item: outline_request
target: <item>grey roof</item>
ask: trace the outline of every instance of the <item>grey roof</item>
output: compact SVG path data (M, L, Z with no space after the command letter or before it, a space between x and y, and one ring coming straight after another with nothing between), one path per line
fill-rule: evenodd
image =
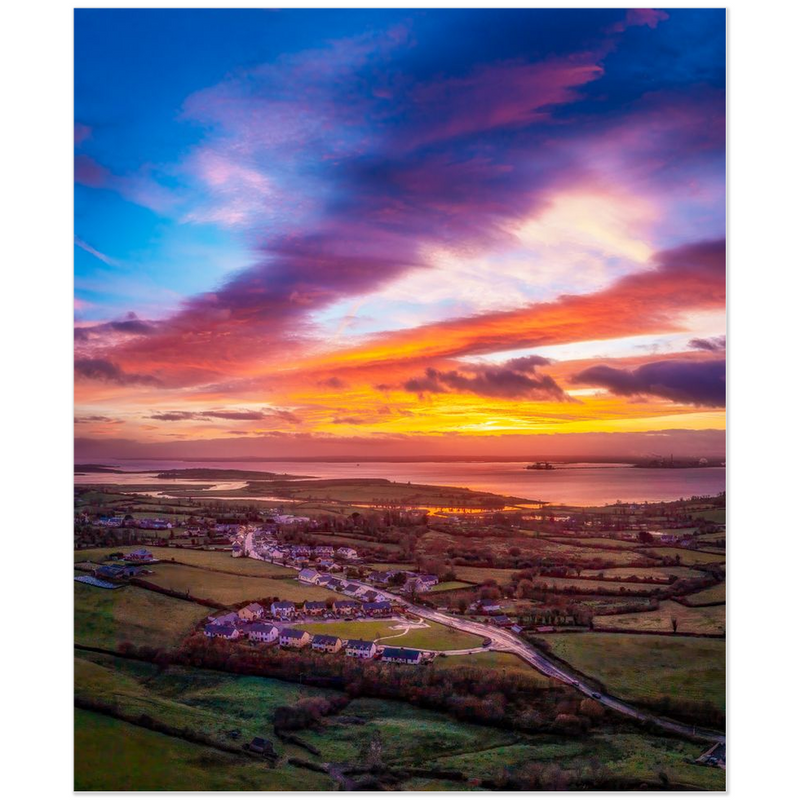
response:
M281 636L285 636L288 638L293 638L300 639L307 633L302 630L286 628L281 631Z
M383 649L382 658L393 658L411 661L416 661L421 655L421 651L412 649L407 649L395 647L387 647Z
M334 644L338 641L340 641L340 637L335 636L326 634L315 634L312 640L312 644Z
M351 639L347 641L347 647L351 648L362 649L369 649L374 645L374 641L359 640L355 639Z

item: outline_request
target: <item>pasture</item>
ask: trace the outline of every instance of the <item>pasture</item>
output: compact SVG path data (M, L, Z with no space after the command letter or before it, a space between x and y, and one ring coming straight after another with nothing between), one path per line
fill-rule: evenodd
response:
M656 700L662 696L697 701L710 700L721 711L725 712L725 642L721 640L679 636L671 637L592 632L588 633L540 635L556 655L584 674L601 682L609 692L625 700L635 702Z
M594 617L594 626L596 630L613 629L622 629L647 632L672 632L672 618L678 621L677 633L714 634L725 634L725 606L716 606L696 608L688 608L673 601L663 601L658 610L607 616Z
M726 603L726 583L724 582L687 596L682 599L691 606L700 606L713 603Z
M700 551L695 551L682 548L666 547L660 547L658 548L651 548L641 551L651 557L659 559L664 558L679 558L681 564L688 565L719 563L725 562L725 555Z
M115 650L124 641L161 648L175 647L210 610L197 604L169 597L131 585L116 591L108 591L74 582L74 640L76 644L99 647Z
M327 623L304 624L297 626L313 634L320 633L339 636L344 639L359 639L370 640L381 639L380 644L413 648L440 650L452 650L481 647L483 638L432 622L425 622L426 627L410 628L407 633L403 633L406 623L402 620L386 620L384 621L357 621L351 622L339 621Z
M154 574L146 576L147 581L164 588L229 605L251 600L276 597L296 602L307 600L324 600L333 595L330 591L314 586L304 585L290 578L258 577L251 577L224 572L219 572L163 562L154 567ZM258 563L248 559L247 563Z
M652 567L616 567L599 570L583 569L580 573L581 577L596 577L617 578L621 579L630 578L645 580L649 578L661 581L668 582L671 576L678 578L696 578L704 576L702 572L685 566L656 566Z

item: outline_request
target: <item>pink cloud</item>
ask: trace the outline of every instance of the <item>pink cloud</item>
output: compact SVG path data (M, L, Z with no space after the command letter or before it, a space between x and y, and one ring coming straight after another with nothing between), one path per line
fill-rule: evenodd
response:
M74 123L74 142L76 146L80 144L91 136L91 128L88 126L78 122Z
M644 26L655 29L660 22L669 19L669 15L664 11L652 9L629 9L624 20L617 23L609 29L612 32L623 32L631 27Z

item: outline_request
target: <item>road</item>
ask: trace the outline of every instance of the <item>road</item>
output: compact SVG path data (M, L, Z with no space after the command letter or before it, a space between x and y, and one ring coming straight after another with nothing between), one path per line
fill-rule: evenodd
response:
M403 597L378 589L386 598L402 604L411 612L422 618L465 632L474 634L491 640L491 645L484 649L513 653L544 675L569 685L608 708L626 716L654 724L664 730L680 735L711 742L726 743L726 734L708 730L662 718L638 709L632 705L604 692L599 692L580 678L510 631L483 623L413 604ZM247 534L245 546L251 557L260 558L253 547L252 534ZM348 582L372 589L376 587L359 581L348 578Z

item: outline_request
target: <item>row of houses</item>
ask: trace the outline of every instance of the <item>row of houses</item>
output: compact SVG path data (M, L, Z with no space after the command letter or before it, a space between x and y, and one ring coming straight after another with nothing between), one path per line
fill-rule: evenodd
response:
M429 591L440 582L437 575L417 573L412 571L402 570L387 570L385 571L373 571L367 576L367 580L377 585L384 586L391 584L397 584L399 587L397 576L402 576L403 582L401 591L408 593L423 593Z
M238 610L209 620L209 624L228 624L238 625L250 623L269 618L287 620L303 615L310 617L326 617L353 616L384 617L391 615L393 608L391 602L384 600L369 602L362 602L351 599L335 600L330 608L325 601L304 601L300 606L291 601L273 601L269 607L253 602Z
M373 641L354 639L343 639L335 635L323 634L312 634L304 630L292 628L280 628L273 624L265 622L255 623L242 627L227 623L210 623L205 626L204 632L207 637L234 640L246 637L252 642L270 644L276 642L282 647L295 650L303 649L310 646L313 651L328 654L335 654L343 650L348 657L364 659L374 659L378 654L383 661L394 663L419 664L424 658L421 650L393 647L384 647L379 655L377 644Z

